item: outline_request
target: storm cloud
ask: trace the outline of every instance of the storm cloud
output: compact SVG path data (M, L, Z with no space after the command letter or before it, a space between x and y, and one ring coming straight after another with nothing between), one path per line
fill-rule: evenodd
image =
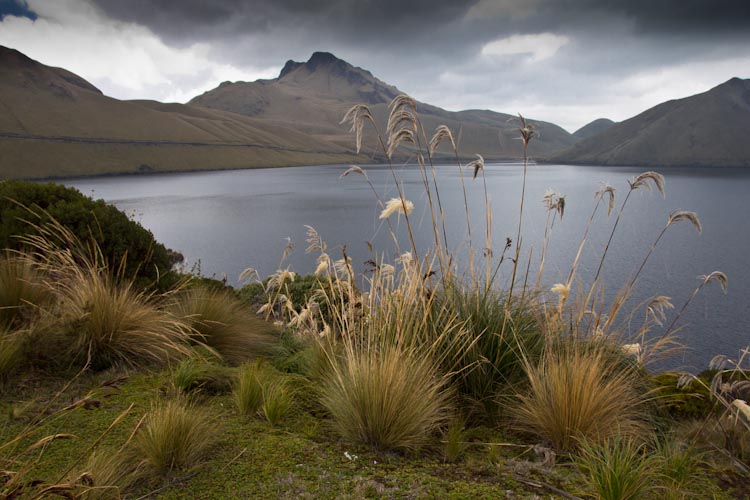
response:
M708 90L733 76L750 77L750 3L746 0L684 1L636 0L479 0L460 2L453 0L211 0L60 0L53 2L31 0L14 3L38 18L23 17L6 6L0 26L0 44L8 44L47 64L68 67L115 97L185 100L218 84L222 79L245 80L274 77L287 59L306 60L314 50L327 50L422 100L450 109L487 108L510 113L521 112L534 118L555 122L572 131L597 117L623 120L665 100ZM117 76L107 76L113 65L96 61L108 57L128 68ZM68 29L78 44L55 50ZM141 58L139 63L128 63L128 57Z

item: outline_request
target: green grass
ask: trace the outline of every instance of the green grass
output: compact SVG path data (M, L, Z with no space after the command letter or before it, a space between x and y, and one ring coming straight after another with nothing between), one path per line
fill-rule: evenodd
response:
M123 375L121 371L82 375L53 407L64 407L73 396L91 392L100 405L91 409L79 408L41 426L23 443L30 443L45 435L68 432L77 435L75 439L57 441L47 448L35 464L31 478L54 484L62 477L73 478L88 470L94 477L94 485L116 483L132 499L164 487L153 498L318 498L322 499L357 498L401 498L490 499L507 497L507 491L513 491L516 498L529 499L548 494L543 490L518 482L516 474L539 478L569 490L573 488L575 479L566 469L545 472L501 467L487 462L482 446L470 447L460 464L445 464L437 435L433 452L429 446L419 454L381 453L369 447L341 441L327 419L307 411L290 411L279 426L272 426L263 418L248 419L236 412L230 395L209 395L203 400L204 408L223 426L217 442L200 467L173 473L170 479L145 480L137 476L117 477L108 471L109 456L125 444L143 416L151 411L151 403L169 387L168 371L148 373L129 373L130 378L112 387L103 384ZM65 380L48 379L5 395L0 403L4 413L30 399L47 402ZM29 423L28 417L10 421L1 431L2 441ZM133 403L133 408L113 429L106 431L116 417ZM4 469L9 469L5 454L0 454ZM513 460L513 455L504 455L510 464ZM188 476L184 482L170 481ZM96 456L89 460L92 446ZM21 455L36 460L37 455Z
M649 491L654 488L655 476L652 466L653 460L647 456L647 450L642 446L629 439L618 435L607 441L598 443L582 442L579 455L575 460L583 472L586 483L595 497L601 500L636 500L646 498Z
M154 403L142 426L135 435L131 449L138 473L150 477L163 477L196 467L204 461L218 441L219 424L207 409L179 400L167 400Z

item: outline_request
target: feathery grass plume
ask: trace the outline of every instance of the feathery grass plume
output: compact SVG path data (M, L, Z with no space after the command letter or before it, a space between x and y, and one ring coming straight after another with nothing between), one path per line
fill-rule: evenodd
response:
M652 171L648 171L639 175L628 181L631 190L637 190L644 188L651 190L653 185L665 198L665 178L660 174Z
M218 439L219 428L218 423L207 410L181 400L168 400L153 403L143 425L134 436L132 449L138 473L148 478L164 477L175 471L193 468L205 460Z
M683 211L677 211L670 214L668 221L668 225L678 222L682 220L686 220L693 224L699 234L702 232L702 227L700 222L695 212Z
M417 144L414 132L410 129L402 128L389 134L387 144L387 155L388 159L391 159L394 151L401 143L410 143L415 145Z
M750 422L750 406L748 406L747 402L741 399L736 399L732 401L731 406L735 408L739 415L740 414L745 418L747 422Z
M675 308L671 302L670 297L658 295L649 300L646 311L651 317L657 325L662 326L664 321L666 318L666 310Z
M413 111L402 107L394 108L389 115L386 130L387 135L390 136L402 128L406 128L415 133L417 132L417 118Z
M239 281L248 281L254 279L257 281L261 281L260 276L258 272L255 268L249 267L244 269L239 276Z
M558 295L558 309L561 314L562 309L567 299L571 289L570 285L568 284L557 283L551 287L550 291Z
M595 197L603 199L606 195L608 200L607 207L607 216L609 217L614 209L615 193L616 192L615 188L606 183L601 183L600 189L595 193Z
M480 171L484 171L485 162L483 156L476 153L477 159L471 162L466 165L467 168L473 168L473 178L475 179Z
M456 145L452 132L446 125L439 125L436 129L434 134L430 141L429 146L429 155L433 156L440 144L444 139L448 139L450 143L453 150L457 150Z
M728 282L727 276L722 272L718 271L714 271L708 275L699 276L699 279L702 279L704 284L707 284L712 281L717 281L720 285L724 294L728 293L727 292Z
M404 214L408 215L412 212L414 208L414 204L410 201L405 199L404 200L397 198L392 198L386 203L385 207L381 213L378 219L386 219L395 213Z
M576 340L569 340L548 349L538 362L524 361L528 383L526 391L518 396L519 404L508 408L515 418L515 427L520 431L532 434L550 444L558 451L575 451L583 440L593 443L601 443L618 435L634 439L642 438L647 429L644 419L645 409L645 395L640 394L636 386L639 377L633 364L613 362L611 350L606 343L587 344Z
M369 121L375 128L375 122L370 110L366 105L358 104L348 110L340 122L339 124L350 123L350 132L355 133L356 149L357 154L360 153L362 144L363 132L365 121Z
M518 130L525 147L527 147L532 138L538 135L535 124L529 123L519 112L517 122L518 120Z
M352 173L356 173L360 175L361 175L367 179L367 175L364 170L360 167L355 165L352 165L345 171L340 175L340 179L347 176ZM311 226L307 226L305 227L309 227Z
M616 435L603 442L592 442L584 440L580 448L580 453L575 459L576 463L584 474L585 482L596 498L603 500L636 500L645 498L654 487L653 459L648 456L643 446L625 436Z
M215 351L226 361L231 364L238 364L252 357L268 353L276 337L273 327L252 313L234 294L221 290L213 290L198 286L184 291L178 294L169 309L172 313L191 328L191 335L197 343L207 345Z
M389 105L391 109L391 115L392 115L402 109L407 108L411 108L412 112L416 112L416 101L411 97L405 94L400 94L394 98Z

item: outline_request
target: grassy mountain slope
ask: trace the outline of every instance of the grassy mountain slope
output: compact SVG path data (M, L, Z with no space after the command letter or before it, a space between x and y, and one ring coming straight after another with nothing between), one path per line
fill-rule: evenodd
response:
M613 121L605 118L599 118L585 125L573 133L573 137L578 141L583 140L596 135L607 130L617 123Z
M0 47L0 178L29 178L116 173L250 167L348 162L356 159L350 148L309 136L282 124L269 123L235 113L177 104L166 104L150 101L121 101L105 96L90 83L63 69L47 67L14 50Z
M249 116L288 124L317 138L343 145L352 144L351 136L339 122L348 108L360 102L369 106L383 131L390 100L402 92L376 78L368 71L353 66L329 53L317 52L305 63L288 61L277 79L249 82L228 82L191 100L189 104L239 113ZM475 110L452 112L419 102L417 108L428 136L432 134L435 127L444 124L451 128L458 142L461 155L467 157L477 152L494 159L517 159L522 155L521 146L512 116L491 111ZM540 131L540 140L532 143L531 155L547 155L573 144L574 140L568 132L553 124L535 121ZM370 139L368 144L372 153L377 153L376 143Z
M656 106L634 117L619 123L595 137L583 140L567 150L553 156L551 161L579 164L658 166L674 165L697 166L750 166L750 142L747 135L750 130L750 80L734 78L706 92L682 99L669 101Z

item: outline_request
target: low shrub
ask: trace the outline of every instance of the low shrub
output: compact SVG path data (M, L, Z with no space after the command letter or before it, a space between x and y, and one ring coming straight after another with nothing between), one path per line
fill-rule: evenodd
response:
M37 233L37 228L54 219L69 230L82 242L95 241L110 269L120 269L123 263L121 275L125 278L135 281L137 287L155 285L162 290L167 289L175 281L170 271L179 258L179 254L170 251L156 241L151 233L115 207L100 200L95 201L72 188L52 183L43 184L12 180L0 181L0 248L20 249L24 246L19 236Z

